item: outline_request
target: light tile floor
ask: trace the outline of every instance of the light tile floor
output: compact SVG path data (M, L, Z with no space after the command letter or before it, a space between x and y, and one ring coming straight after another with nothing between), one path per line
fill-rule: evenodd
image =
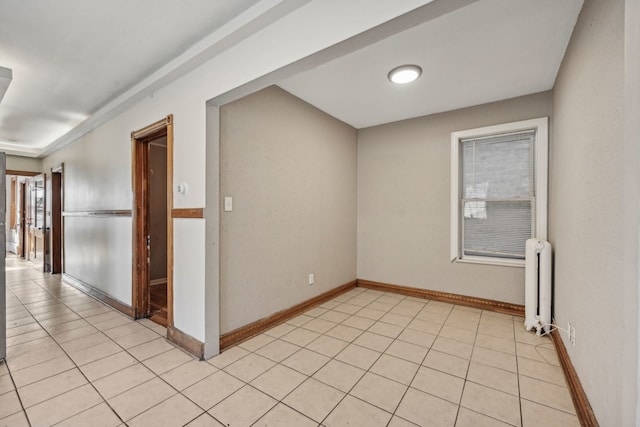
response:
M30 264L12 257L7 259L7 364L0 363L0 426L152 426L367 426L579 426L552 341L524 331L521 318L437 302L357 288L245 342L206 362L194 359L164 339L165 329L147 320L135 322L51 276L38 273Z

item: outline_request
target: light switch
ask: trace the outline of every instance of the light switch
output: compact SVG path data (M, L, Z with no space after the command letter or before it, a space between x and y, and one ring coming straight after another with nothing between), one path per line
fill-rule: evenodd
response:
M224 211L227 212L231 212L233 209L233 202L232 197L224 197Z

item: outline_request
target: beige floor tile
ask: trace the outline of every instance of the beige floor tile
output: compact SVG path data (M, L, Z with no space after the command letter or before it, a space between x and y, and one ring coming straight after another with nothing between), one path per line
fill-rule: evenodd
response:
M390 413L394 412L408 387L407 386L378 375L370 372L367 372L350 392L349 394L369 403Z
M515 356L502 352L480 347L474 347L473 353L471 359L473 361L498 368L510 371L511 372L517 372L517 365Z
M422 363L422 365L456 376L462 378L466 377L469 364L469 360L459 357L437 351L432 349L429 352Z
M133 334L122 336L123 337L114 338L114 341L122 347L126 349L157 339L158 335L154 332L150 330L145 328L140 331Z
M445 322L444 327L447 328L451 327L473 333L474 336L478 330L479 324L479 320L474 320L463 317L454 317L452 314Z
M470 360L473 349L473 345L462 342L453 338L445 337L442 335L436 338L432 346L433 349L445 353L465 358Z
M378 301L375 301L371 303L366 307L376 310L380 310L381 311L388 312L397 304L395 303L386 303Z
M20 388L18 390L23 406L27 408L78 387L87 384L86 379L78 369L74 368Z
M390 313L399 315L407 317L411 319L415 317L417 313L421 310L422 306L403 306L399 304L399 305L395 307L390 310Z
M316 318L304 324L302 328L314 331L322 334L326 332L336 326L338 322L331 321L320 318ZM325 314L332 313L330 312L326 312ZM341 313L337 312L337 314L345 314Z
M437 427L452 426L455 422L458 406L452 403L415 389L409 388L402 400L396 412L397 415L418 425L423 426L432 426Z
M421 363L429 350L427 348L406 342L402 341L396 340L385 350L385 354L400 358L414 363Z
M308 316L314 317L318 317L326 313L329 310L320 307L316 307L312 309L305 312L304 314Z
M307 379L307 376L300 373L292 369L282 365L277 365L272 368L261 375L251 382L251 385L263 392L276 399L281 400L289 393Z
M313 378L338 389L346 393L358 382L365 372L364 370L336 360L332 360L312 376Z
M330 322L337 323L341 323L348 319L350 316L349 314L338 311L332 310L330 310L326 312L326 313L319 317L319 319L326 320ZM321 331L317 331L315 332L319 332Z
M265 334L275 338L279 338L289 332L296 328L295 327L295 326L285 323L283 323L270 329L266 331L265 330Z
M94 381L103 377L130 366L136 363L136 360L125 351L121 351L117 353L84 365L80 367L81 370L90 381Z
M348 344L348 342L324 335L322 335L307 345L306 347L311 350L329 357L333 357L345 348Z
M21 325L17 325L7 322L6 337L8 338L26 333L35 331L42 330L41 326L34 321L29 322L29 323Z
M514 426L520 426L521 417L520 416L520 406L518 397L486 387L470 382L466 382L461 402L461 406L482 414L499 420Z
M55 424L82 412L104 401L101 398L91 385L87 385L77 388L31 407L27 409L27 414L32 426L47 426Z
M18 371L12 372L13 379L17 387L22 387L60 373L71 369L75 367L72 361L65 355L50 360Z
M0 419L7 417L17 412L23 410L21 405L17 393L14 391L10 391L1 395L0 396Z
M346 396L330 414L322 424L328 427L346 426L361 427L385 427L391 418L391 413L386 412L372 405L351 396Z
M470 410L466 408L460 407L455 427L509 427L509 425L493 418L484 415Z
M552 344L534 345L524 343L516 342L516 351L518 358L522 357L549 364L555 366L560 366L556 351L552 348Z
M300 315L288 320L286 323L296 327L299 327L303 325L309 321L313 319L313 317L307 316L303 314L304 315Z
M113 328L104 331L105 335L109 336L112 339L118 338L140 332L146 330L144 326L136 322L130 322L123 325Z
M303 347L307 345L320 336L319 333L301 328L297 328L286 334L281 337L280 339L287 342Z
M282 364L295 370L305 375L310 376L312 375L328 362L330 358L313 351L303 348L283 361Z
M163 337L167 337L167 328L154 322L149 319L140 319L136 321L136 322L150 329L158 334Z
M412 320L412 317L409 317L393 313L388 313L378 320L382 322L402 327L403 328L407 326Z
M456 327L448 326L445 324L441 329L439 334L439 338L446 338L454 340L469 345L473 345L476 338L476 332L463 329L460 329Z
M155 405L176 394L176 391L159 378L154 378L108 400L109 405L113 408L122 419L126 421L145 411Z
M257 377L275 365L275 362L256 354L250 354L245 357L224 368L226 372L246 382L250 382Z
M135 357L138 361L143 361L152 357L170 350L176 348L164 338L158 338L151 341L129 348L128 352Z
M339 339L346 342L351 342L364 332L360 329L354 328L340 324L336 326L330 330L326 332L326 335L335 338Z
M41 338L48 337L48 333L43 329L40 329L12 337L6 339L6 346L9 347L29 342L36 340Z
M478 330L478 334L479 333L492 336L504 339L514 340L514 331L512 325L506 326L500 326L484 323L480 323Z
M441 323L434 322L426 320L422 320L418 318L414 318L409 324L407 328L434 335L438 335L443 326Z
M67 322L48 325L48 326L43 322L40 324L51 334L56 334L72 330L78 328L80 328L91 325L84 319L77 319Z
M275 340L261 348L255 351L255 353L265 357L276 362L280 362L299 350L300 347L285 341Z
M337 404L341 401L345 394L334 388L313 379L309 378L282 401L284 403L302 413L317 422L321 422Z
M453 304L445 303L431 300L425 307L425 310L442 314L447 315L450 313L454 306Z
M186 363L195 360L193 356L189 355L183 351L176 348L173 349L150 358L142 362L146 366L153 371L156 375L160 375L168 371Z
M342 303L334 308L335 311L341 312L352 315L361 310L363 308L362 307L352 304L346 303ZM376 320L378 319L374 319L372 320ZM362 317L364 316L359 316Z
M183 394L198 405L205 410L209 409L243 386L243 382L223 371L218 371L195 384L182 391Z
M280 427L284 426L307 427L316 427L317 423L309 418L281 403L279 403L253 425L256 427Z
M384 352L393 341L392 338L387 337L369 332L364 332L352 343L378 352Z
M388 425L388 427L416 427L417 425L397 416L393 416L390 421Z
M409 385L416 373L420 365L408 361L384 354L383 354L370 369L370 371L392 380L399 382L405 385Z
M130 319L117 313L111 312L109 313L105 313L86 319L91 323L98 329L102 331L106 331L119 326L129 324L134 322ZM106 316L100 321L95 321L98 316Z
M275 339L273 337L266 334L261 334L254 337L239 344L238 346L248 351L253 352L269 343Z
M333 310L336 307L342 303L340 302L335 300L331 300L321 304L319 307L329 310Z
M476 346L488 348L494 350L499 351L513 355L517 354L516 353L515 342L513 339L508 339L498 338L490 335L478 334L476 340L475 344Z
M87 336L92 335L98 333L98 330L94 327L90 325L80 327L69 330L53 335L53 337L58 343L63 343Z
M237 346L228 349L216 356L211 358L207 362L220 370L250 353L246 350Z
M449 374L426 367L420 367L414 379L411 384L411 387L449 401L458 405L461 397L464 385L464 380Z
M109 406L105 403L101 403L67 419L56 425L56 427L84 427L88 426L95 427L114 427L119 426L122 422Z
M123 349L113 342L109 340L109 341L99 344L93 347L85 348L78 351L68 352L73 361L79 366L81 366L114 354L115 354L121 351Z
M356 315L352 315L342 322L343 325L355 328L362 330L365 330L372 326L376 321L371 319L360 317Z
M212 408L208 412L218 420L224 424L240 427L248 427L272 409L278 402L274 399L258 390L248 385L242 388Z
M519 376L520 390L520 397L525 399L557 409L571 414L575 414L575 410L568 388L521 375Z
M144 412L128 422L129 427L145 427L149 426L160 427L180 426L184 425L198 417L202 411L199 407L188 399L181 395L177 394Z
M10 375L6 374L1 376L0 377L0 395L9 392L13 390L15 390L14 384Z
M420 312L416 314L415 318L421 320L429 321L435 323L442 325L444 324L447 318L447 315L445 315L426 310L423 308Z
M475 383L517 396L519 395L518 377L515 373L472 361L470 364L468 373L467 380Z
M0 419L0 427L31 427L27 419L26 412L20 411L5 418Z
M38 348L22 353L16 354L12 351L12 347L7 349L7 363L11 369L12 372L32 366L65 355L64 351L55 343L46 343ZM47 342L46 338L44 341Z
M109 399L146 381L154 377L153 372L139 362L133 365L106 376L92 383L104 398Z
M564 374L561 368L544 363L525 358L518 358L518 374L523 375L565 387L566 385Z
M521 400L523 427L536 427L540 426L551 427L579 427L580 423L576 415L570 414L542 405L521 398Z
M367 331L373 333L394 339L398 337L404 328L400 326L390 324L382 322L377 322L371 326Z
M216 420L210 415L208 413L204 413L186 425L188 427L227 427L222 424Z
M110 342L110 340L107 336L100 332L95 332L95 333L74 339L60 344L63 349L69 353L76 353L82 350L89 348L93 348L98 345L106 342Z
M387 313L384 311L372 309L372 308L365 307L363 308L362 308L354 314L356 314L360 317L362 317L378 321L379 320ZM337 307L336 310L338 309Z
M370 349L353 344L350 344L342 350L339 354L335 356L335 360L341 361L365 370L369 369L381 355L381 353Z
M176 389L181 391L216 372L218 369L203 361L193 360L168 371L160 376Z
M397 338L398 340L421 346L426 348L430 348L437 336L434 335L410 329L405 329Z

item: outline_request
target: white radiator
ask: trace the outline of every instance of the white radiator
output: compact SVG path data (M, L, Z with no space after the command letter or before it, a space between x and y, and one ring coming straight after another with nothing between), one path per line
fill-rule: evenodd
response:
M551 245L546 241L533 238L526 241L525 268L525 325L527 332L536 327L537 336L542 333L546 333L550 330L552 293L551 286L552 264L552 254Z

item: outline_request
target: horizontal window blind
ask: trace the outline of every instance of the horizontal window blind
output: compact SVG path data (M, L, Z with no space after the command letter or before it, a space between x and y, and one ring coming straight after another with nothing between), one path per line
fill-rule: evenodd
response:
M534 234L535 202L535 131L527 131L510 134L460 140L462 165L461 178L462 254L468 256L485 256L507 258L524 259L525 241Z

